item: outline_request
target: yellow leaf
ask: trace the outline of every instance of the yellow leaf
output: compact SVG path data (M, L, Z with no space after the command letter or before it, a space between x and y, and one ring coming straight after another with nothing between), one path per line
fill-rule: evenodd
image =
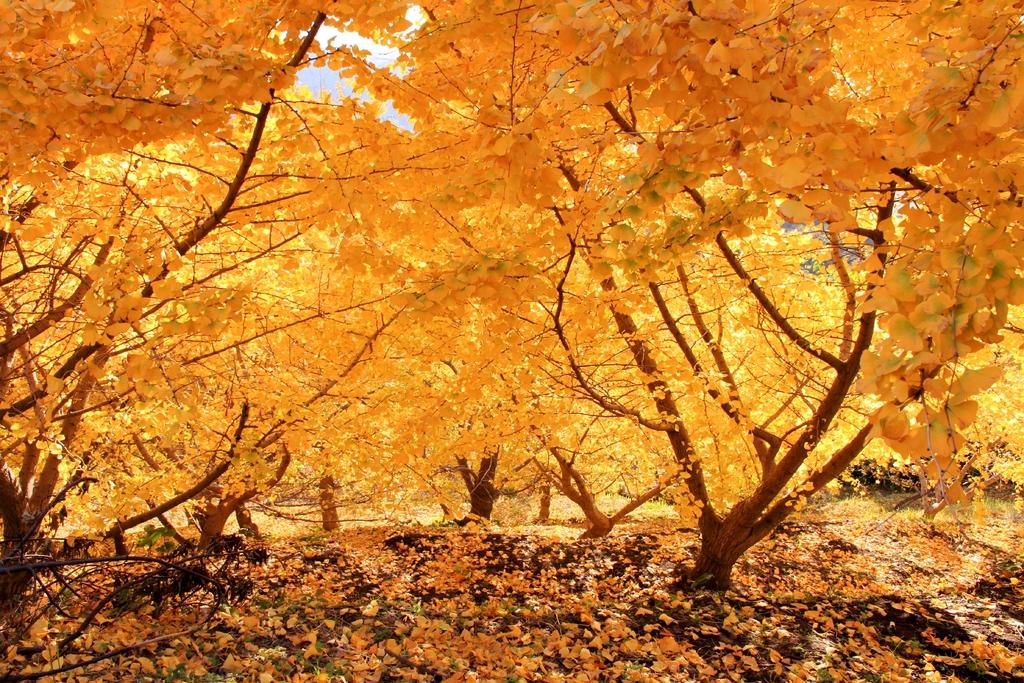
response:
M152 283L153 296L156 298L165 299L176 297L182 293L182 284L175 279L168 278Z
M809 209L803 203L793 199L787 199L780 204L778 208L781 215L789 222L796 224L808 224L812 222L812 215Z
M1001 128L1009 122L1012 112L1010 105L1009 96L1006 90L1003 90L990 105L985 117L985 125L991 128Z
M1002 375L1001 368L994 366L973 369L966 369L958 379L952 384L951 395L958 399L975 395L991 387Z
M153 55L152 60L155 63L161 66L167 67L172 66L177 63L178 60L173 51L166 47L160 49Z
M924 342L919 332L906 316L898 314L889 318L887 322L887 326L891 339L901 348L912 353L919 351L924 348Z
M239 673L244 672L247 668L245 662L235 658L233 654L229 654L223 663L222 668L229 673Z
M882 436L887 439L896 440L902 439L909 432L909 422L907 417L902 413L898 413L892 416L884 418L881 423L881 428Z
M973 423L977 415L979 407L979 403L974 400L969 400L953 405L949 405L948 408L954 428L958 429L962 429Z
M65 99L72 104L78 107L84 107L88 105L92 102L91 98L83 93L75 91L65 93Z
M1010 281L1009 288L1008 302L1011 304L1016 305L1024 304L1024 278L1015 277Z
M775 169L774 179L780 187L787 188L793 188L802 187L808 179L809 174L806 170L806 164L804 160L798 157L791 157ZM807 221L793 221L796 222L809 222L809 216Z

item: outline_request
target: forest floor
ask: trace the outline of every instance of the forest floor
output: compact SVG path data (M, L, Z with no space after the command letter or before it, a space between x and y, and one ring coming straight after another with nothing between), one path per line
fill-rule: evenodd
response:
M575 541L580 529L560 525L486 529L408 525L355 527L331 534L269 540L270 560L254 572L255 590L250 598L219 614L210 629L142 653L110 661L76 680L269 681L993 681L1024 680L1024 526L1021 515L1007 508L981 526L947 519L930 523L907 513L883 518L855 501L803 512L741 560L730 592L672 591L670 582L693 557L698 538L662 518L623 524L606 540Z

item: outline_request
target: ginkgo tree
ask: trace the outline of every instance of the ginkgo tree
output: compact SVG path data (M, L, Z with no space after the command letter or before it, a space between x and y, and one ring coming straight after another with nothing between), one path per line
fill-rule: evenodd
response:
M329 126L314 136L297 104L275 93L306 61L326 15L300 3L274 8L253 7L220 21L225 5L129 7L126 3L17 3L5 9L4 119L13 133L1 151L5 220L1 230L4 336L0 351L4 462L0 478L0 502L6 538L17 538L37 527L61 481L103 473L90 452L106 414L131 406L144 417L152 400L175 404L158 417L166 428L206 417L190 413L182 393L199 381L188 367L308 321L312 330L338 312L387 298L390 285L376 278L362 289L308 290L292 298L254 286L252 266L273 256L261 279L282 289L291 285L270 273L304 263L319 270L335 256L338 221L323 221L345 189L296 206L294 201L326 183L337 189L343 182L337 168L317 153L323 140L360 149L357 126L344 128L344 143ZM350 357L393 311L382 311L355 325L362 338L353 349L330 349L335 356ZM364 273L376 258L353 237L345 247L354 257L336 260L335 271L352 262ZM375 8L369 24L402 22L401 9ZM360 117L355 101L332 109L333 119L351 122ZM136 455L142 433L115 439ZM319 226L316 234L303 235L311 223ZM206 399L202 392L192 392L193 403ZM329 329L333 344L345 336ZM109 456L125 463L124 453Z
M999 378L984 350L1000 343L1012 307L1024 300L1021 266L1021 2L916 0L904 4L703 0L680 3L584 0L423 3L416 12L400 3L133 3L123 0L24 2L0 10L5 64L0 75L0 117L13 133L0 143L6 222L1 228L4 339L0 344L0 417L4 425L0 502L6 535L17 537L38 522L60 482L97 474L126 484L101 530L110 532L187 502L212 520L201 541L222 529L224 516L287 477L291 456L327 481L347 447L384 479L403 469L414 479L456 463L464 471L492 457L513 470L546 451L548 480L560 483L571 453L585 451L579 414L597 415L617 458L641 459L655 491L678 485L682 511L701 531L701 550L687 576L724 589L737 558L849 465L874 437L916 463L940 500L965 499L962 449L981 394ZM356 45L317 42L323 26L394 47L395 62L375 65ZM289 87L308 65L335 71L350 98ZM162 472L176 472L167 498L143 483ZM357 390L333 392L350 374L359 363ZM203 457L174 462L186 446Z
M1020 302L1018 162L1020 11L1012 4L985 2L969 8L928 1L901 5L708 1L680 6L601 2L506 3L486 11L457 4L425 8L428 20L403 46L397 68L379 73L369 90L413 117L419 153L458 157L464 167L421 201L424 216L450 209L446 222L483 258L527 265L556 291L546 304L569 372L589 399L610 413L663 433L697 512L703 547L692 575L725 587L736 558L848 465L871 437L880 436L922 463L947 496L960 496L957 482L946 477L973 410L972 397L994 381L997 373L965 364L970 355L999 340L1009 305ZM818 234L816 250L833 253L823 274L811 280L786 253L809 247L781 229L784 221ZM575 336L583 315L587 331L621 343L623 362L604 363L578 357ZM705 443L725 451L722 470L714 467ZM492 285L534 294L507 277ZM706 419L694 398L720 414ZM827 284L830 301L814 301Z

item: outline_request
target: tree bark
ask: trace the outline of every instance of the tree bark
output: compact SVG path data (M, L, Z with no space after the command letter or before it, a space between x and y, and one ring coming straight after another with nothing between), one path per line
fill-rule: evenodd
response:
M599 509L594 494L583 485L583 480L574 467L570 466L572 471L579 481L577 495L573 500L582 510L589 526L580 538L587 539L603 538L609 534L614 525L613 519Z
M561 456L555 448L550 450L559 465L559 475L552 478L560 492L571 500L580 508L588 522L588 528L580 537L587 539L601 538L608 535L613 527L616 520L602 512L598 506L595 496L589 488L583 475L575 468L574 463Z
M500 494L494 482L498 464L498 457L495 455L482 458L476 473L471 469L465 459L459 458L460 473L466 486L470 500L470 514L460 522L464 525L475 518L490 520L495 502Z
M234 513L239 526L240 531L254 538L260 538L260 533L259 528L253 519L250 510L246 507L245 503L241 503L236 509Z
M602 538L608 535L613 527L613 523L609 517L595 507L583 510L587 518L589 525L588 529L579 538L588 539Z
M19 493L17 485L5 467L0 473L0 517L3 523L3 538L8 541L21 539L26 531L23 513L25 509L24 500Z
M319 488L320 492L319 499L322 527L324 531L336 531L339 527L339 522L335 494L336 488L336 484L332 476L325 476L320 479Z
M484 519L490 520L493 512L493 508L498 494L496 488L490 483L484 483L473 490L470 494L470 503L471 501L470 515Z
M210 502L198 516L200 523L200 537L198 544L198 549L206 549L211 543L222 535L227 522L235 511L239 503L237 499L231 498L215 503Z
M541 489L540 505L536 522L539 524L546 524L550 521L551 488L549 485L543 485Z
M701 514L698 524L700 531L700 546L697 557L684 582L691 587L699 587L714 590L727 590L731 585L733 567L744 551L750 544L744 544L734 515L721 522L711 513Z
M721 547L716 550L719 554L713 554L712 550L703 544L691 571L690 580L690 586L706 588L713 590L726 590L731 587L733 567L741 554L726 547Z

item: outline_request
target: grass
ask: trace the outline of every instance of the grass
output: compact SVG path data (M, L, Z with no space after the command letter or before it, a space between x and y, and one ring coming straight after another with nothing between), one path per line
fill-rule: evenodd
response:
M813 498L809 509L821 513L828 513L834 515L851 516L867 520L885 521L889 519L910 520L927 520L919 502L915 501L900 507L912 494L871 491L861 494L837 496L826 493ZM1019 501L1009 498L982 497L979 501L986 515L1015 522L1024 521L1024 512ZM950 505L935 516L935 521L970 521L975 513L973 503Z
M896 508L912 494L876 491L838 495L825 491L814 496L801 514L805 515L855 519L882 524L889 523L928 522L918 502ZM534 525L539 508L539 496L502 497L496 502L492 522L500 528ZM275 518L254 510L253 516L261 530L268 536L298 538L311 543L330 539L332 535L305 524ZM1002 522L1024 523L1024 507L1019 499L989 496L980 499L986 516ZM681 521L673 505L661 500L653 500L635 510L625 521L630 522L659 521L678 525ZM585 527L585 521L579 508L566 497L554 494L551 501L549 524ZM423 503L409 509L393 521L397 524L437 525L441 520L440 507L432 503ZM949 506L932 520L935 524L974 525L975 511L972 504ZM600 510L611 515L630 500L615 493L607 492L597 496ZM379 510L352 509L350 517L362 519L380 517ZM233 518L226 528L227 533L233 533L237 527ZM342 528L353 528L366 525L342 522Z

